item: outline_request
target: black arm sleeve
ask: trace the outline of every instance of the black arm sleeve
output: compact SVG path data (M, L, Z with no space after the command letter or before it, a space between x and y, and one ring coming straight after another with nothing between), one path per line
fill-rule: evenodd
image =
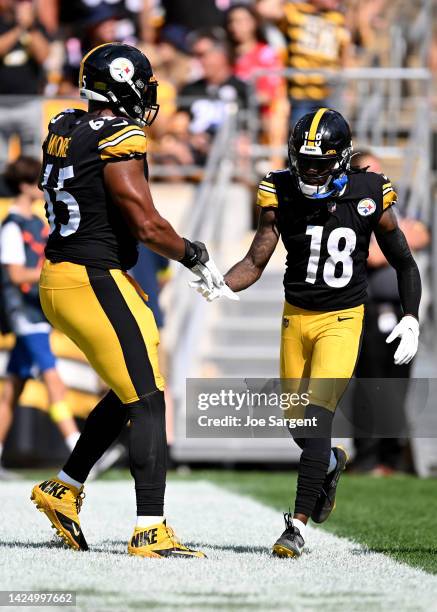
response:
M398 287L401 304L405 315L411 315L418 319L418 313L421 296L421 280L419 271L404 235L398 226L397 228L385 233L375 233L377 241L384 255L389 263L397 272Z

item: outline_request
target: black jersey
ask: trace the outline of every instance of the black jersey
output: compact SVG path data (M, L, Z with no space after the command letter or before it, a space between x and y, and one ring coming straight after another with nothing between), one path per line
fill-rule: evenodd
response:
M347 187L342 195L329 201L304 198L289 170L270 172L260 183L258 193L258 204L263 207L274 207L278 209L278 228L287 252L286 269L284 279L285 297L288 303L308 310L329 311L353 307L365 302L367 295L366 263L371 235L383 212L396 202L396 194L387 176L368 172L351 173L348 177Z
M46 248L46 257L53 262L66 261L106 269L129 269L137 262L137 243L119 209L111 200L110 194L104 189L103 170L106 163L134 158L146 158L146 140L143 130L132 120L125 117L96 117L82 110L68 109L53 118L48 127L48 134L43 145L43 163L39 186L44 191L46 214L51 231ZM146 160L145 171L147 176Z

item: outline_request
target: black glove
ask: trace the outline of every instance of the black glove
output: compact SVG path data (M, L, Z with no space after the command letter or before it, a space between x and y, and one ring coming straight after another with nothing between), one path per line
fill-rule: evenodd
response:
M187 268L191 269L199 263L204 264L209 260L209 256L208 252L204 243L198 241L194 242L190 241L183 237L185 244L185 253L183 258L179 262Z

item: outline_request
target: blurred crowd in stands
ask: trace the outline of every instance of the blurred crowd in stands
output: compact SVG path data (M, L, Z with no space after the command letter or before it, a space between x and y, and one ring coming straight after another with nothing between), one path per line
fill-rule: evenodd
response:
M200 178L214 137L223 122L228 105L238 105L240 129L235 141L242 159L251 155L250 124L253 110L256 116L256 141L269 147L268 168L284 166L284 149L290 128L300 116L318 106L335 106L338 92L327 76L313 71L326 70L338 75L344 67L405 66L427 64L437 73L437 36L433 36L425 58L418 52L427 24L418 18L421 0L249 0L237 2L232 0L0 0L0 172L7 171L0 183L0 196L13 198L8 217L10 240L2 229L1 268L17 265L17 222L34 224L39 233L42 222L30 212L36 177L18 181L25 192L10 188L8 173L24 164L39 166L41 141L48 119L68 105L79 106L79 70L82 57L95 46L115 41L136 45L149 57L159 84L160 114L149 132L149 160L153 164L173 170L164 179ZM372 243L369 261L371 300L366 316L367 333L358 370L360 377L383 377L409 380L410 367L392 369L391 347L388 351L384 339L400 317L401 312L394 272ZM356 470L387 473L408 468L404 460L406 445L403 440L357 440ZM148 294L159 328L164 324L157 296L168 276L168 262L143 248L134 275ZM12 411L28 378L13 369L17 347L11 354L7 382L0 395L0 480L2 446L12 421ZM77 439L77 429L63 403L65 392L51 361L47 369L55 382L45 379L55 420L69 445ZM431 238L426 226L417 219L409 219L400 206L405 233L413 251L425 250ZM379 160L369 151L355 158L355 164L381 171ZM399 28L402 49L394 49L389 32ZM41 101L60 99L59 105L50 107L44 115ZM40 264L33 262L31 271L34 277ZM171 417L168 441L172 442ZM402 397L398 411L403 414Z
M165 165L202 166L205 162L213 135L223 120L223 105L235 101L243 111L250 105L258 107L258 141L278 150L287 139L289 124L313 107L333 103L332 90L323 75L295 73L286 80L277 72L282 68L340 70L344 65L369 66L389 64L391 49L387 32L400 2L407 6L402 15L414 15L417 2L378 0L309 0L305 2L281 0L247 0L243 2L223 0L0 0L0 163L4 164L10 135L18 131L24 154L36 155L34 108L36 95L77 97L79 67L82 56L96 45L117 41L137 45L150 58L159 82L160 115L151 132L151 159ZM21 105L11 104L9 95L27 96ZM437 51L433 49L430 60L436 64ZM238 146L244 147L244 138Z

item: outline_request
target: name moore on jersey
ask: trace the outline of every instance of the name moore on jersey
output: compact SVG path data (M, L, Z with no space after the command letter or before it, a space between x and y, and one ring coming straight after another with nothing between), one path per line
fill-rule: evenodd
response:
M51 229L46 249L46 257L53 262L65 261L105 269L129 269L137 262L137 242L131 233L121 213L111 200L110 194L106 191L103 178L104 164L136 158L144 160L146 177L147 176L146 139L144 132L135 121L125 117L97 116L78 109L68 109L52 119L48 127L48 133L43 145L43 163L39 186L44 192L46 215Z

